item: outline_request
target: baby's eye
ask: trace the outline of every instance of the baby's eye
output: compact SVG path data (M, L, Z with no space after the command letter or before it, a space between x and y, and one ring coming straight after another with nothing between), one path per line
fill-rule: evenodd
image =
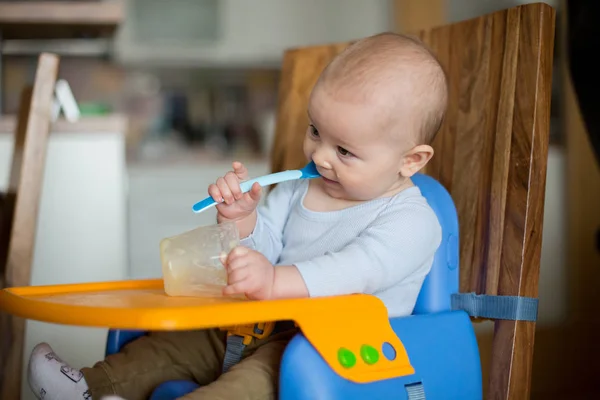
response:
M310 131L312 135L312 136L316 137L319 137L319 133L315 126L311 124L310 127Z
M345 156L350 156L353 154L349 152L349 151L342 147L338 146L338 151L340 155Z

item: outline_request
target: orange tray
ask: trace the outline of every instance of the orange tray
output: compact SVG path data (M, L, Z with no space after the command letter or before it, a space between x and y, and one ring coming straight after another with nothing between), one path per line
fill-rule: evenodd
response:
M203 329L273 321L293 320L298 324L303 333L334 371L349 380L361 383L411 374L415 373L402 343L390 326L385 306L378 298L368 295L357 295L264 301L252 301L235 298L217 297L172 297L165 294L162 279L44 286L34 286L9 288L0 291L0 310L23 318L61 324L115 328L120 329L168 330ZM384 342L390 343L396 351L396 357L393 361L381 356L375 364L357 362L352 368L344 368L338 359L338 352L343 348L359 355L364 344L380 349Z

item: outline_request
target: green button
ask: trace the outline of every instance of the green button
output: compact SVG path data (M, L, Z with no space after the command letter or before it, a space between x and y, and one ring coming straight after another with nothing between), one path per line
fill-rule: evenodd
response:
M353 352L349 350L344 348L340 348L338 351L338 360L342 366L346 368L350 368L354 366L356 363L356 357Z
M376 349L371 346L367 345L363 345L361 348L360 353L362 358L366 364L372 365L378 362L379 358L379 353Z

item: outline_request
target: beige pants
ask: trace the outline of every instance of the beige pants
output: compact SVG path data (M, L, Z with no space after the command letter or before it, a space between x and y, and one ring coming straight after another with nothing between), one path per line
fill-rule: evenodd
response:
M120 353L109 356L103 361L99 362L92 368L84 368L82 371L92 393L92 399L99 399L103 396L118 395L127 400L147 400L158 385L168 380L193 380L202 387L183 397L182 400L198 400L202 399L221 400L230 399L241 400L276 399L281 356L289 341L297 331L293 330L280 333L262 340L256 340L245 348L242 360L225 374L221 374L222 363L224 358L226 333L217 329L205 330L165 332L153 332L126 345Z

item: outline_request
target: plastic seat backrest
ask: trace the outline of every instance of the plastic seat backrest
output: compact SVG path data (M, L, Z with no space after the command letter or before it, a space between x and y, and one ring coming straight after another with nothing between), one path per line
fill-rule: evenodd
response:
M459 291L459 236L458 217L454 203L450 195L442 185L432 177L422 174L417 174L413 177L413 181L418 187L434 211L442 228L442 241L435 255L431 269L424 282L412 314L425 314L451 310L451 295Z

